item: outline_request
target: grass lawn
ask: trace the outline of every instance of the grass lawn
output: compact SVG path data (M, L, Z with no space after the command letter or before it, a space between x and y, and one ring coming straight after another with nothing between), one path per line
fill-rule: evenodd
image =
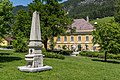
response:
M44 58L44 64L47 65L52 66L53 68L53 70L41 72L33 73L22 72L17 69L17 66L24 66L26 62L24 59L24 54L22 53L14 53L11 51L0 51L0 80L120 80L120 61L113 62L111 61L107 62L103 62L97 58L80 57L69 57L67 56L64 60L56 59Z
M94 22L98 22L98 24L101 24L107 22L111 22L109 21L114 20L114 17L104 17L106 18L102 18L95 20L91 21L90 23L94 24Z

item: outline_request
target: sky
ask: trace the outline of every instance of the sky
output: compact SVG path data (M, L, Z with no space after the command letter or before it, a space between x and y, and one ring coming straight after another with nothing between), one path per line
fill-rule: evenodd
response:
M28 6L26 5L30 3L34 0L10 0L13 4L13 6L21 5ZM68 0L63 0L63 2L66 1Z

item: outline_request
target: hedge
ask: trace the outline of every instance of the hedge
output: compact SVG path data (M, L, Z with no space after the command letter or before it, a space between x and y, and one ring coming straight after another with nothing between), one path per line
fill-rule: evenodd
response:
M42 54L46 56L44 57L50 58L54 58L61 59L65 59L65 57L63 55L52 52L43 52Z
M80 55L84 56L93 57L104 58L105 57L104 52L98 52L86 51L82 51L81 50ZM107 59L116 59L120 60L120 54L114 54L108 53L107 55Z

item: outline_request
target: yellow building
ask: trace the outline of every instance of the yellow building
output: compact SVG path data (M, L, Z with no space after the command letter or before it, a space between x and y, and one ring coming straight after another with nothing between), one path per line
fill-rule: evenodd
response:
M55 46L54 49L62 49L64 45L65 47L66 45L67 49L73 50L71 49L73 49L73 45L74 46L76 50L93 50L94 48L92 41L93 35L92 37L92 32L94 28L89 22L83 19L74 19L74 21L72 25L72 27L76 29L76 31L74 33L70 34L69 34L65 36L54 37L54 42ZM50 48L50 42L48 42L48 48ZM71 31L68 30L67 32L69 33Z
M10 37L6 37L2 39L0 43L0 46L8 46L12 45L12 40L14 40Z

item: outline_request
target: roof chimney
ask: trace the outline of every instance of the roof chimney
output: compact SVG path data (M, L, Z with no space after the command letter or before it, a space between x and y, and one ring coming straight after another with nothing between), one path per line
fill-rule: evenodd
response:
M88 23L89 21L89 17L87 15L86 20Z

